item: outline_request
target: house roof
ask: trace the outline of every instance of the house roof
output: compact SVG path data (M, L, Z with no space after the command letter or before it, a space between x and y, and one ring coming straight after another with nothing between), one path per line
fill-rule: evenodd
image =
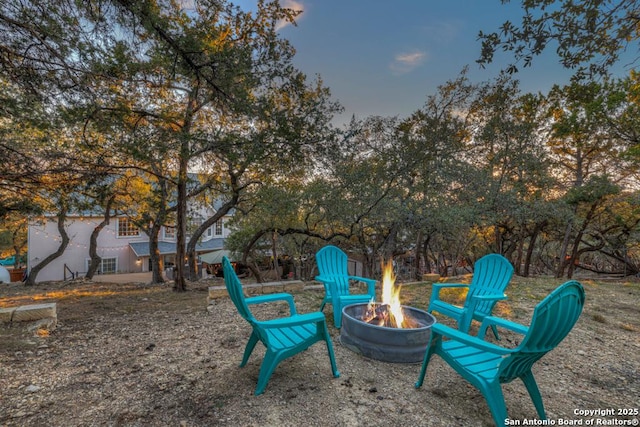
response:
M196 244L196 252L206 252L214 250L218 250L223 248L224 238L215 238ZM137 257L141 257L150 256L149 247L149 242L132 242L128 244ZM161 255L168 255L176 253L176 246L175 242L158 241L159 250Z
M149 246L149 242L132 242L128 244L133 251L137 257L150 256ZM159 250L161 255L175 254L176 250L176 246L174 242L159 241L158 244Z
M218 250L210 252L200 255L200 260L205 263L210 264L222 264L222 257L225 256L232 262L240 260L234 254L234 253L228 250Z
M225 238L213 238L206 241L198 243L196 246L196 252L205 252L207 251L223 249L224 243Z

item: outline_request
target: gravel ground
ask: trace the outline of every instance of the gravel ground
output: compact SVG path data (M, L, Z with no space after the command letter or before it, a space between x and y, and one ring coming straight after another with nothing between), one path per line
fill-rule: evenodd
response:
M28 288L18 284L0 285L0 307L57 301L58 321L56 330L36 336L22 327L0 325L0 425L5 426L380 426L492 426L492 419L484 398L436 356L431 363L422 389L414 388L421 364L393 364L367 359L342 346L333 324L330 306L325 309L341 376L332 378L325 346L321 343L279 364L263 395L253 396L264 349L259 345L245 368L238 367L250 330L227 298L216 301L211 311L207 310L207 288L212 282L192 284L186 293L174 293L168 285L125 284L73 282L43 284ZM604 425L597 420L634 420L640 416L593 416L575 412L589 410L637 410L640 406L640 284L584 281L588 302L579 323L560 346L535 365L534 371L550 419L560 426L561 420L577 420L586 425ZM507 292L510 299L498 307L498 314L527 325L536 303L561 282L555 279L531 280L514 279ZM516 422L534 419L537 414L522 382L516 381L503 386L510 418ZM426 309L431 285L405 285L401 296L405 304ZM322 291L311 289L294 294L299 312L316 311L322 299ZM286 311L280 304L258 311L258 316L279 316ZM513 345L518 337L505 333L501 344Z

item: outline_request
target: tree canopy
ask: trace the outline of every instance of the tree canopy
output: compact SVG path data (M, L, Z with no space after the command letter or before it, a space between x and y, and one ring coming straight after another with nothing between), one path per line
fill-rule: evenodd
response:
M104 0L84 1L0 2L0 83L3 89L0 110L0 154L9 160L0 165L0 216L8 228L21 226L15 215L51 214L57 221L61 242L54 254L31 268L31 279L69 244L64 218L73 210L96 209L105 215L92 234L90 275L100 262L95 246L97 237L113 215L125 215L148 235L154 281L162 281L162 260L158 246L160 228L169 226L177 232L175 290L185 290L187 278L195 278L196 246L207 229L233 211L233 236L226 241L260 279L260 258L286 256L296 264L296 274L313 277L313 253L327 242L337 243L362 260L368 274L376 274L382 258L396 257L409 278L431 271L454 275L488 252L500 252L512 261L518 274L550 273L571 276L577 268L628 274L640 272L638 221L639 80L636 72L625 78L588 79L554 87L547 93L523 93L514 75L502 75L485 82L469 82L466 70L440 86L408 117L367 117L336 129L330 119L341 110L319 77L311 81L293 65L294 48L275 31L279 20L295 21L297 13L274 2L259 2L256 11L247 12L227 1L204 0L196 2ZM480 35L484 41L483 62L488 63L496 49L506 49L527 65L553 42L566 66L576 67L583 76L606 70L637 39L632 2L565 2L526 1L522 28L506 23L501 33ZM187 207L215 207L194 212Z
M571 0L522 0L523 15L520 23L505 21L498 31L480 32L478 37L482 42L481 55L477 62L483 66L492 62L497 51L510 52L513 56L513 60L506 69L509 73L517 72L519 67L530 67L536 57L548 50L555 50L562 65L567 68L576 70L576 77L607 74L613 64L617 62L624 53L630 51L635 61L639 52L638 45L640 17L640 3L636 0L598 0L583 2L578 2ZM511 0L502 0L504 4Z

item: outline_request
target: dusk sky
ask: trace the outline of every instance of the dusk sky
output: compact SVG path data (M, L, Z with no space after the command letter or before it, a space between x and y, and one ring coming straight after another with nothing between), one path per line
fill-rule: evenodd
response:
M473 83L493 79L512 57L504 54L496 55L496 61L484 70L475 62L480 55L481 43L477 40L479 31L494 32L507 19L518 25L521 20L520 0L504 5L497 0L282 0L281 5L303 11L296 26L290 25L280 29L280 34L291 42L298 52L293 63L310 77L319 74L332 93L332 97L343 105L345 112L339 121L344 123L353 115L360 119L372 115L405 117L424 105L427 96L435 94L438 86L456 78L465 65L469 66L468 76ZM550 50L545 56L536 58L531 68L521 69L517 76L523 91L546 92L554 83L565 84L571 75L559 65L554 51ZM235 2L245 9L256 3L251 0L243 0Z

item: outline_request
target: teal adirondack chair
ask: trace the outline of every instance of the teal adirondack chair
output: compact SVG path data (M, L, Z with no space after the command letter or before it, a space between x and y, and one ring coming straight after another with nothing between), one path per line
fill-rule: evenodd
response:
M225 284L231 299L242 317L249 322L253 330L245 349L240 367L245 366L258 340L266 346L266 352L260 370L255 395L262 394L270 378L277 365L283 360L305 350L318 341L325 341L327 348L333 376L337 378L340 374L337 368L332 344L326 323L325 316L320 312L297 314L292 295L285 293L271 294L245 298L240 281L227 257L223 257L222 261ZM286 301L289 305L291 316L263 321L256 319L249 310L249 305L270 302L275 301Z
M433 284L429 306L427 310L430 314L434 311L453 318L457 321L459 331L467 333L473 320L482 321L486 316L490 316L496 303L507 298L504 292L513 274L514 268L508 260L499 254L490 254L481 258L475 263L473 277L470 285L462 284ZM461 288L467 286L468 292L463 307L459 307L440 300L439 293L443 288ZM496 327L492 325L492 330L496 338L500 339Z
M432 326L430 343L425 354L420 374L415 386L420 387L423 382L428 364L432 356L436 354L443 358L451 367L480 391L484 395L496 425L501 427L507 417L506 406L501 384L510 382L517 378L521 379L526 387L537 411L539 418L545 420L546 416L541 395L531 369L534 363L558 345L571 330L581 314L584 305L585 295L582 285L575 281L569 281L558 287L536 306L529 328L504 319L489 316L484 319L481 326L481 331L486 333L486 328L495 325L512 330L524 336L519 346L512 349L504 348L438 323ZM449 338L444 342L443 337Z
M357 276L352 276L348 274L348 259L346 254L338 248L332 245L328 245L319 250L316 254L316 260L319 272L315 279L323 283L325 290L325 295L319 310L322 311L327 303L331 303L333 307L333 315L336 328L341 328L342 310L346 305L361 303L366 303L375 299L375 280ZM357 281L366 283L367 287L367 294L351 294L349 288L350 281Z

